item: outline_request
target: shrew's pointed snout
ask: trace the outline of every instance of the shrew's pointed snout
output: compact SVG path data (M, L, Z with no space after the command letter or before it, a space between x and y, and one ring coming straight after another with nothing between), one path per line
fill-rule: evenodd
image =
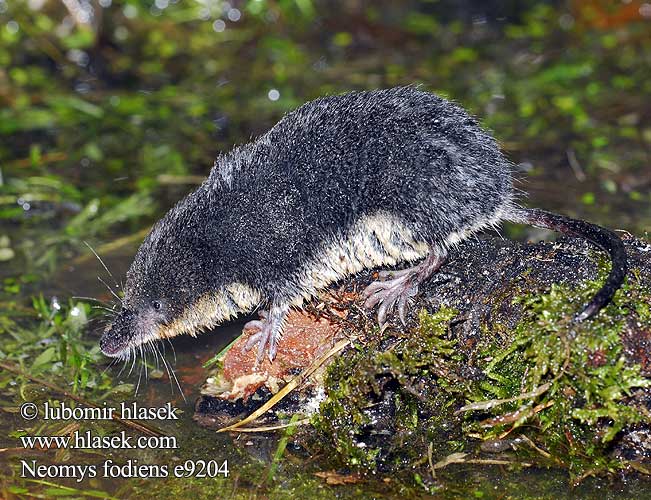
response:
M127 309L122 309L109 326L104 332L100 340L100 348L103 354L112 357L120 356L126 352L135 334L134 323L134 313Z

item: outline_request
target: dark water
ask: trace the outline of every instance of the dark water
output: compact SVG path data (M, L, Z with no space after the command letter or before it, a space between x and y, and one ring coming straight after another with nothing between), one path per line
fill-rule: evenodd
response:
M651 228L651 118L648 101L651 90L651 26L645 3L633 1L604 6L601 2L333 2L235 2L99 1L89 24L80 18L60 4L0 0L0 276L3 280L0 350L9 361L69 389L74 366L54 357L36 371L33 363L49 344L47 338L15 344L44 322L32 309L31 297L42 294L46 303L77 296L113 300L96 276L111 280L83 242L98 250L117 279L121 280L147 228L206 174L217 154L268 129L284 112L317 95L356 89L418 83L464 104L492 130L518 167L519 188L529 193L527 204L578 216L641 236ZM179 422L153 422L179 439L180 449L171 451L107 452L2 452L2 491L5 498L93 496L92 489L123 497L321 498L420 497L427 491L407 472L395 480L370 474L357 484L329 487L312 473L330 467L328 457L308 457L288 446L281 461L273 460L279 436L233 437L200 428L192 420L193 404L209 371L201 366L238 335L242 322L197 337L174 340L175 369L185 400L162 367L149 366L156 376L140 383L139 391L105 395L106 387L137 383L141 365L121 371L92 350L102 328L94 324L84 330L82 342L96 374L106 369L105 388L89 387L82 394L91 401L136 401L151 407L170 401L183 412ZM520 498L650 498L648 482L632 479L590 479L573 489L565 471L511 471L494 467L455 466L428 490L433 497ZM230 477L203 480L141 479L46 480L75 490L55 490L53 485L21 479L18 460L25 457L49 463L99 463L108 457L118 461L137 459L142 463L179 464L186 460L229 459ZM2 380L2 446L17 447L17 429L32 434L61 431L66 421L56 425L22 420L15 412L22 401L65 398L6 374ZM510 228L514 237L527 237L525 229ZM101 433L117 430L97 425Z

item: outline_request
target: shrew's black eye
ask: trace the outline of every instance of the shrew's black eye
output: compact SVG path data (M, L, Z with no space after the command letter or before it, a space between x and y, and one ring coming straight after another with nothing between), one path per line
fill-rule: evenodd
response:
M162 305L160 301L155 300L151 302L152 307L156 310L160 310L162 307Z

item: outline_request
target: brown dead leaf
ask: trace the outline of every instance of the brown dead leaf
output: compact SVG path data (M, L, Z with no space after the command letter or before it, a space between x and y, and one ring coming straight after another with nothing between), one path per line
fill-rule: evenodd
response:
M355 484L361 482L362 478L358 475L354 474L346 475L340 474L335 471L325 471L321 472L316 472L315 476L325 480L327 485L336 485Z

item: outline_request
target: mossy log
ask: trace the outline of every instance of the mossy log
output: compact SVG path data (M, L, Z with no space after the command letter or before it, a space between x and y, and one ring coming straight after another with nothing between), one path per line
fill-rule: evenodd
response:
M380 331L373 313L363 309L359 293L374 278L372 271L350 278L291 317L275 363L254 367L253 353L242 353L243 339L235 343L218 364L197 403L195 418L203 425L218 427L252 410L339 339L348 336L352 345L299 389L257 422L265 426L290 413L303 412L311 416L311 425L292 437L309 450L326 452L340 466L389 471L419 466L432 469L470 460L567 469L576 482L589 475L608 474L626 470L647 475L651 472L651 243L624 235L630 269L625 285L595 318L578 324L571 319L599 288L609 269L608 257L580 240L563 239L553 243L519 243L495 238L467 242L452 252L440 273L425 285L414 302L405 327L396 316Z

